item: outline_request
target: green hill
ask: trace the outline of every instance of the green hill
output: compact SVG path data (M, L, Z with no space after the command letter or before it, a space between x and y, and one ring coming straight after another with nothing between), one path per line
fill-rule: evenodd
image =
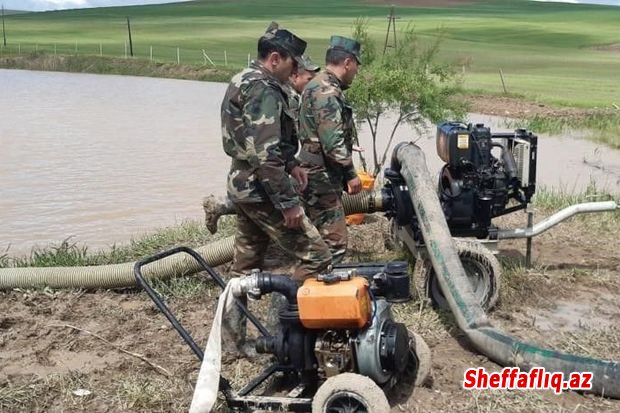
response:
M620 69L620 30L620 7L613 7L500 0L472 2L413 0L401 0L402 6L397 6L398 26L414 25L422 41L429 41L443 33L442 58L462 66L467 88L493 93L502 91L499 73L501 68L509 91L551 103L588 107L620 104L618 84ZM205 0L191 2L159 5L88 9L12 15L6 18L8 46L3 53L24 53L36 50L52 51L55 46L58 53L82 53L124 56L127 35L126 16L131 18L135 55L149 58L152 46L154 59L169 62L177 61L177 46L182 63L204 63L202 48L216 64L223 64L225 50L229 65L246 65L248 53L254 56L257 38L272 19L276 20L309 41L309 54L321 61L329 36L335 33L348 35L354 19L361 16L369 18L370 32L381 48L385 38L389 2L357 0L317 0L302 3L283 0ZM415 4L433 4L433 7L420 7ZM457 5L448 7L437 6L445 3Z

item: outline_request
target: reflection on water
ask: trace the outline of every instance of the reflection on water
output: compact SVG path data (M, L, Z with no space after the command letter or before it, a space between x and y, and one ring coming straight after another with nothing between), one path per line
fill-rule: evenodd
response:
M0 250L10 245L11 254L26 253L34 244L43 245L70 237L93 248L127 241L131 237L158 227L174 224L187 218L202 219L201 199L207 194L223 195L225 178L230 161L220 147L219 107L226 85L213 83L131 77L0 70ZM583 140L547 138L541 140L539 152L539 182L548 185L562 185L569 190L580 190L593 178L602 186L620 193L620 154ZM433 139L422 138L417 142L427 150L427 160L432 171L438 169L440 163L435 151ZM503 128L502 119L472 116L472 120ZM417 135L408 127L398 132L395 142L414 139ZM370 136L364 127L361 132L362 145L370 152Z

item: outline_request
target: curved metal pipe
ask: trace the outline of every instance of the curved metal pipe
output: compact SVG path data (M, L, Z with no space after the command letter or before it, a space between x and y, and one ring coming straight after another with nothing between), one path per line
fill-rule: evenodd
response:
M592 202L576 204L565 208L539 222L530 228L523 228L499 230L497 234L498 240L505 239L530 238L539 235L565 220L575 215L583 213L588 213L612 211L620 209L620 205L613 201L605 201L603 202Z
M565 380L571 372L593 372L592 389L585 391L620 399L620 362L574 355L542 348L516 339L493 327L475 296L459 258L436 193L436 188L431 180L422 150L413 144L397 147L394 154L409 190L409 194L417 216L428 253L442 289L458 325L477 349L489 358L501 365L515 365L524 370L528 370L535 366L543 367L549 372L565 372Z

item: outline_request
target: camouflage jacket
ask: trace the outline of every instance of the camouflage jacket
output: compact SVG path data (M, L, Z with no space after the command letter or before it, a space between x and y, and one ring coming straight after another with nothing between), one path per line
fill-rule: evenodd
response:
M288 97L289 107L291 111L295 116L296 120L298 119L301 101L301 95L294 89L292 85L286 84L284 89Z
M299 119L299 137L302 149L299 156L302 166L308 168L309 177L308 192L316 194L339 193L346 188L346 182L357 176L352 159L352 150L353 142L356 132L351 108L346 102L339 79L329 71L323 71L308 83L302 95Z
M289 109L287 97L280 82L275 78L258 62L252 62L251 66L233 77L226 92L221 108L221 116L223 147L225 152L233 158L227 181L227 194L233 202L262 202L270 200L276 209L287 209L300 203L288 173L298 164L294 157L297 147L297 141L294 116Z

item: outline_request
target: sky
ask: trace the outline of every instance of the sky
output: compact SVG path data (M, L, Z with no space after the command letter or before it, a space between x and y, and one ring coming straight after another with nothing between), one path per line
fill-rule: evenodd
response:
M35 11L54 10L77 8L112 6L134 5L139 4L154 4L171 2L176 0L0 0L6 9ZM570 3L589 4L600 4L620 6L620 0L535 0L538 1L550 1Z
M565 3L582 4L596 4L603 5L620 6L620 0L534 0L536 1L559 2Z
M100 7L109 6L122 6L142 4L153 4L175 2L181 0L0 0L6 9L35 11L56 10L78 8Z

